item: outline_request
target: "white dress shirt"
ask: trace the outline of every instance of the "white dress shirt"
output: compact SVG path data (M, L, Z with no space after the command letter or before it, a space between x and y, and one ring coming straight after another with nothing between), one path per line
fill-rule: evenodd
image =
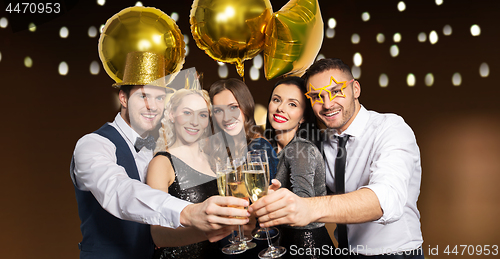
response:
M153 151L144 147L137 153L134 146L136 138L140 136L124 121L119 113L110 125L117 129L128 145L133 155L141 181L130 178L124 168L117 164L116 147L110 140L95 133L91 133L84 136L77 142L74 152L75 167L72 176L73 181L81 191L90 191L102 207L107 211L118 218L152 225L160 225L166 227L177 228L180 224L180 212L190 203L172 196L162 191L154 189L145 184L147 168L153 156Z
M383 114L366 110L362 105L360 111L347 129L341 135L347 134L351 136L346 144L347 156L345 175L345 192L349 193L362 188L369 188L377 195L384 216L375 221L358 224L347 224L349 244L353 250L361 254L368 255L384 254L412 250L421 246L423 242L420 226L420 214L417 208L417 202L420 191L421 175L420 154L413 131L400 116L393 114ZM324 146L326 165L326 183L330 190L335 191L335 175L334 171L337 152L337 138L332 136L338 134L334 132L329 137Z

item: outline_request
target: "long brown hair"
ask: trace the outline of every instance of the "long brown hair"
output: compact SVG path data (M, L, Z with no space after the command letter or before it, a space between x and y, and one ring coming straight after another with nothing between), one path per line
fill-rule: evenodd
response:
M243 114L245 118L244 124L244 128L246 139L247 144L251 141L256 138L262 137L263 133L261 128L257 126L254 117L255 103L250 91L245 83L238 79L232 78L217 81L211 85L209 92L210 99L213 103L214 96L220 93L225 90L229 90L233 95L238 103L239 108ZM216 122L214 124L214 133L222 131ZM234 142L230 137L228 140L229 147L234 146ZM235 147L237 151L241 147Z

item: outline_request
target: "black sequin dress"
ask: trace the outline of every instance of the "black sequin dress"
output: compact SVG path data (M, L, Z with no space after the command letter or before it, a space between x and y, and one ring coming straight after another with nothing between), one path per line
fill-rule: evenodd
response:
M168 191L172 196L194 203L200 203L214 195L218 195L217 182L216 177L209 176L194 169L175 156L167 152L159 152L154 156L161 155L166 156L170 161L173 167L175 174L175 180L169 187ZM153 258L156 259L179 258L195 259L196 258L218 258L223 255L219 248L217 243L211 243L207 240L201 242L180 247L168 247L156 249Z
M305 139L298 137L294 137L281 151L278 155L279 160L276 177L282 184L282 188L286 188L293 192L300 197L309 197L322 196L326 195L326 181L324 160L318 148L311 142ZM305 258L309 259L316 258L335 258L336 256L330 252L336 250L326 228L323 223L313 223L303 227L292 227L283 225L279 227L280 231L280 245L286 248L287 252L282 258ZM324 247L328 250L328 254L323 251Z

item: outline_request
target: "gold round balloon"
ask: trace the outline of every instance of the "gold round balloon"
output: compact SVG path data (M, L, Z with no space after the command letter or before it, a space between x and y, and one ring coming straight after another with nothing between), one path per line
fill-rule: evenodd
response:
M269 0L194 0L191 11L190 18L191 29L193 37L198 47L206 52L213 60L229 63L236 64L238 73L243 78L244 72L243 62L254 57L261 51L264 44L264 36L265 28L272 15L272 8Z
M287 4L274 14L266 29L266 37L264 49L264 68L266 79L270 80L281 75L292 76L302 76L306 70L314 61L321 47L323 39L323 22L320 10L318 0L290 0Z
M99 56L103 64L105 70L112 79L119 83L123 81L125 66L126 54L137 51L145 51L157 53L161 55L165 58L165 69L166 75L177 72L182 68L185 56L185 48L184 37L173 19L166 14L156 8L148 7L135 6L124 9L110 18L106 23L99 40Z

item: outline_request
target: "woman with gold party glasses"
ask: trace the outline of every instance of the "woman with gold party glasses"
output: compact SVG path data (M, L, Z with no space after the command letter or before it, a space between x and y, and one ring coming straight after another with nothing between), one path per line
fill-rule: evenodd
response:
M147 175L147 184L156 189L164 191L176 197L198 204L211 196L218 194L216 175L212 170L209 162L209 158L203 150L204 143L211 132L210 121L210 100L205 90L181 89L173 94L166 106L155 151L156 155L150 162ZM212 255L222 255L216 243L210 243L204 233L194 228L183 228L171 229L158 226L151 226L151 233L156 246L161 248L156 249L154 258L207 258Z
M268 107L268 121L266 127L267 137L276 148L278 152L279 163L277 169L276 179L281 182L282 188L286 188L301 197L312 197L326 195L325 174L325 166L320 150L309 140L318 135L315 124L315 116L310 105L305 96L306 90L305 82L302 78L290 76L277 82L271 96ZM320 249L325 245L329 247L334 247L331 239L323 223L312 223L303 227L280 226L281 236L279 245L288 248L295 244L296 249L302 249L312 251L316 248ZM320 255L311 255L303 256L297 255L292 258L321 258ZM283 258L291 257L291 254L285 254Z

